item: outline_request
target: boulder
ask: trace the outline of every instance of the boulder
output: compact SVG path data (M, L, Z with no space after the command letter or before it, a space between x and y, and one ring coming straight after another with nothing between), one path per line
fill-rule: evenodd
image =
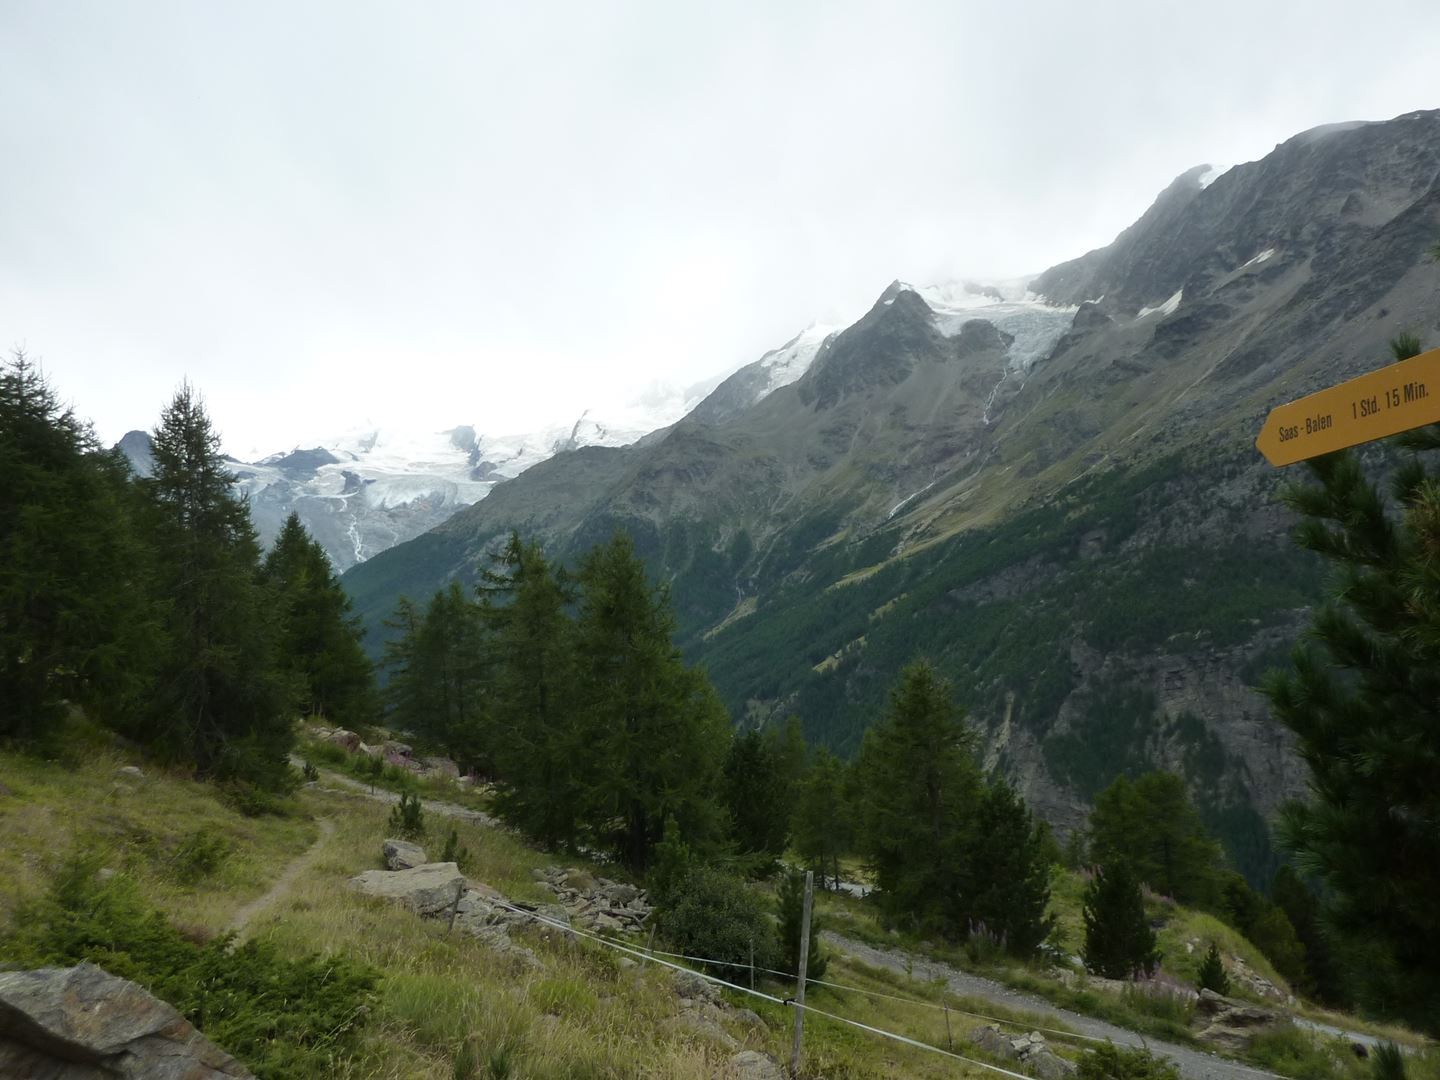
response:
M355 732L341 728L333 731L326 737L326 741L339 746L348 752L353 753L357 752L362 744L359 735Z
M674 970L671 975L672 987L677 997L714 1003L719 1001L720 996L716 986L693 971Z
M357 748L358 752L367 756L374 757L380 756L382 752L381 748L377 746L372 746L360 741Z
M1289 1018L1273 1010L1224 997L1205 988L1200 993L1196 1008L1196 1021L1200 1028L1196 1036L1202 1042L1236 1053L1244 1052L1258 1033L1274 1030L1291 1022Z
M422 848L411 842L401 839L385 839L382 846L383 857L388 869L394 871L412 869L430 862Z
M155 1080L216 1080L254 1077L239 1062L205 1038L172 1007L156 998L137 985L84 962L74 967L0 972L0 1076L33 1078L37 1080L111 1080L115 1077Z
M367 871L351 879L348 886L364 894L401 902L420 916L436 915L447 911L456 902L457 891L463 888L465 879L454 862L424 864L405 870L388 871L378 870Z
M738 1049L739 1043L715 1021L691 1011L687 1011L662 1021L661 1028L670 1033L682 1036L691 1035L700 1037L720 1044L728 1050Z
M745 1050L732 1056L729 1063L732 1075L738 1080L784 1080L784 1073L778 1064L766 1055L752 1050Z
M1017 1062L1030 1074L1042 1080L1065 1080L1078 1072L1077 1065L1051 1052L1043 1035L1034 1031L1018 1035L1005 1034L996 1025L986 1025L975 1030L968 1039L971 1043L992 1056Z
M451 759L444 757L424 757L419 760L427 774L452 779L458 779L460 775L458 765Z
M115 770L115 774L120 778L138 780L144 778L144 772L138 767L133 765L121 766Z
M995 1025L986 1025L977 1029L970 1034L968 1041L977 1048L995 1057L1010 1059L1014 1056L1009 1040Z

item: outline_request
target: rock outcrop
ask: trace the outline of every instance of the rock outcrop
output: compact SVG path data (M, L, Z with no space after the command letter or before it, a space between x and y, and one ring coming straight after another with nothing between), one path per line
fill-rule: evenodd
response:
M150 1080L210 1080L254 1078L239 1062L209 1041L174 1009L134 983L112 975L86 962L73 967L0 972L0 1076L47 1080L113 1080L117 1077Z
M1077 1073L1076 1065L1051 1051L1043 1035L1038 1032L1015 1035L1004 1033L997 1026L987 1025L979 1028L968 1037L971 1043L992 1056L1018 1063L1029 1074L1044 1080L1066 1080Z
M631 932L641 930L653 910L644 891L633 885L602 878L596 878L581 870L551 867L535 871L536 882L556 894L570 922L583 928L613 932Z
M405 867L399 865L413 858L425 858L423 850L407 841L385 840L381 850L387 864L396 869L366 871L350 879L349 886L363 894L399 902L423 918L453 919L452 928L480 939L493 948L533 967L540 962L531 950L513 941L509 932L515 925L539 924L532 914L567 923L566 911L554 906L547 908L508 900L502 893L483 883L468 880L453 862L426 863Z
M446 912L456 903L457 895L463 895L465 879L454 862L424 864L407 869L366 871L349 880L350 887L365 894L400 902L417 914L424 917Z
M1257 1034L1274 1030L1291 1022L1285 1015L1274 1010L1224 997L1204 988L1200 993L1196 1009L1196 1023L1199 1027L1196 1037L1202 1042L1236 1053L1243 1053Z

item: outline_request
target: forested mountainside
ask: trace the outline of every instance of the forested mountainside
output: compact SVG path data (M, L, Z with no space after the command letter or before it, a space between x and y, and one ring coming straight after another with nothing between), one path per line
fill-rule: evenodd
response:
M1387 341L1403 331L1440 343L1440 267L1428 256L1440 235L1440 112L1426 110L1383 122L1326 126L1290 138L1265 157L1215 176L1203 166L1181 175L1115 243L1042 273L1029 286L1045 303L975 309L973 319L931 291L894 283L860 321L823 341L804 376L748 407L719 399L636 447L577 449L539 464L434 530L351 569L343 578L379 645L381 621L402 593L420 598L453 578L471 579L512 530L541 541L563 562L624 528L658 577L670 581L687 658L705 663L738 723L756 724L797 714L809 739L853 752L902 663L921 653L952 677L986 739L987 762L1011 776L1037 811L1063 829L1077 824L1090 798L1116 774L1159 765L1180 771L1239 866L1257 880L1272 866L1265 819L1304 782L1286 735L1251 687L1267 665L1282 662L1321 586L1321 569L1292 546L1276 494L1285 476L1265 464L1251 444L1270 407L1387 362Z

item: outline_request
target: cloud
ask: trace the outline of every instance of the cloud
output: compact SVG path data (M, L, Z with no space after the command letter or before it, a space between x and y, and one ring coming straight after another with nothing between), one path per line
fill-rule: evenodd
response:
M370 415L445 428L466 421L492 431L539 426L638 392L656 377L683 384L754 359L811 321L862 312L889 280L1026 273L1109 241L1177 174L1195 163L1251 160L1305 126L1349 118L1380 118L1437 104L1423 58L1440 47L1440 16L1429 2L1370 4L1361 20L1349 4L972 4L596 5L353 4L64 4L30 0L0 10L0 138L13 153L0 182L0 332L44 357L58 384L109 438L150 423L182 376L201 385L231 448L275 448L318 439Z

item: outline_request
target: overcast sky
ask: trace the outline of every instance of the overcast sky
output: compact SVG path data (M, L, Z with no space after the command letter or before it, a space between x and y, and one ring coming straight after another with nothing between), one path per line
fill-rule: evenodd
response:
M438 429L468 422L493 433L530 430L632 397L657 378L682 385L755 359L811 322L857 317L889 282L1028 274L1107 242L1188 166L1252 160L1307 126L1440 107L1440 2L997 2L552 4L0 0L0 343L24 345L106 440L150 425L183 376L199 385L229 449L244 456L314 442L370 421Z

